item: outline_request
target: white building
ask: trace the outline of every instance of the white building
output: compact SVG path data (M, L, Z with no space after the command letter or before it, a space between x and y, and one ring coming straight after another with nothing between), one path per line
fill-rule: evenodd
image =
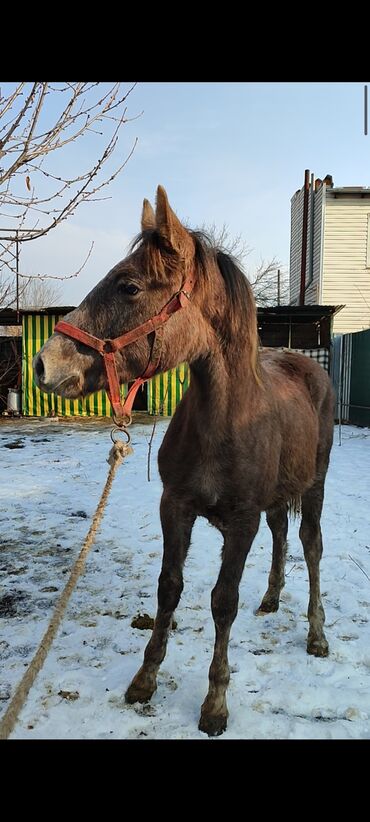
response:
M334 187L332 177L328 174L323 181L306 171L305 185L293 195L291 202L290 287L290 304L345 305L334 318L334 333L354 332L370 327L370 187Z

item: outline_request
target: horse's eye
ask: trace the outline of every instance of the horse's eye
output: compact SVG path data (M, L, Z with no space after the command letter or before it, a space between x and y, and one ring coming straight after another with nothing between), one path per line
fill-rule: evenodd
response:
M122 283L119 285L119 289L124 293L128 295L133 296L139 293L139 288L135 285L131 283Z

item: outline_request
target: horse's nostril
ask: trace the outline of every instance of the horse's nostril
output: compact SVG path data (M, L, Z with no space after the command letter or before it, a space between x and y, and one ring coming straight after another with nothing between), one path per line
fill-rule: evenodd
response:
M44 366L43 361L41 356L38 356L35 363L34 368L37 378L41 381L43 380L45 371L44 370Z

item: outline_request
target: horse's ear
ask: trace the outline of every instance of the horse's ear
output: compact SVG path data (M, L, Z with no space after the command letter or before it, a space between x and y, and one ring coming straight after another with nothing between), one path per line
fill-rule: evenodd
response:
M156 227L159 232L173 249L183 254L194 249L193 243L189 234L176 215L170 207L165 189L159 185L157 189L156 206Z
M142 231L149 229L156 229L156 220L154 211L150 203L147 199L144 199L143 204L142 214L141 221L141 225Z

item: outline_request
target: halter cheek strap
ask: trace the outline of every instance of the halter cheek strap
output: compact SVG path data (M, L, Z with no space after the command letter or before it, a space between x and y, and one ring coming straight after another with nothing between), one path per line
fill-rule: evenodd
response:
M157 338L157 333L176 311L186 307L189 303L194 286L194 280L191 274L184 283L180 291L175 294L163 307L160 312L139 326L114 339L100 339L62 320L55 325L54 331L76 340L91 348L95 349L103 358L108 384L107 392L113 409L115 420L121 424L127 417L126 424L130 421L132 408L138 389L147 380L154 376L160 364L161 342L158 351ZM129 391L123 404L120 399L120 384L116 366L115 353L142 337L154 332L155 336L150 358L148 365L140 377L135 380Z

